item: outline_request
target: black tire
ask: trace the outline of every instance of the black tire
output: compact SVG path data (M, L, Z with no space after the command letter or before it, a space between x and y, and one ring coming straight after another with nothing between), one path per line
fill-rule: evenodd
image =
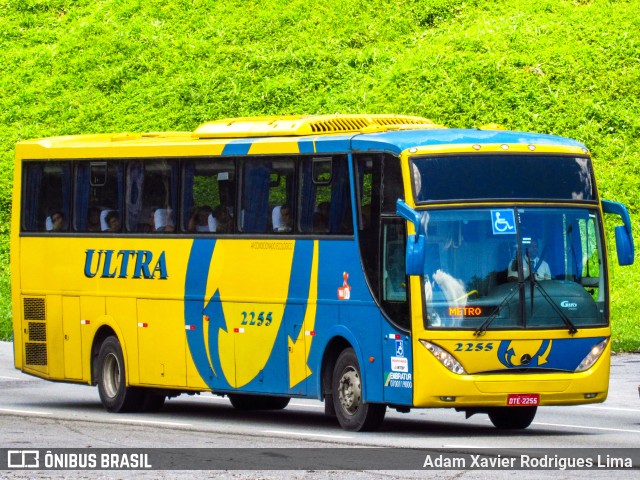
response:
M230 394L229 397L231 403L237 410L282 410L290 403L290 397L280 397L261 395Z
M337 360L334 369L331 383L332 387L332 398L336 416L342 428L349 431L371 431L377 429L383 421L386 411L386 404L364 403L362 397L362 386L361 375L357 357L353 349L349 348L342 351Z
M513 430L516 429L525 429L530 426L537 412L537 407L533 406L531 407L498 407L490 409L488 412L489 417L494 426L499 429Z
M103 405L106 410L113 413L118 413L138 411L141 407L144 399L144 395L141 389L126 386L126 379L125 366L121 347L116 337L110 335L101 345L98 357L97 381L100 398Z

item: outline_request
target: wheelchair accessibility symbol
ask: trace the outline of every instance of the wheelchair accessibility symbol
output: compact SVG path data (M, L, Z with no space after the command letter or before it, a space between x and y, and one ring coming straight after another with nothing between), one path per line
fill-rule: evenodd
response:
M514 214L514 210L505 209L500 210L491 210L492 223L493 235L504 234L516 234L516 227Z

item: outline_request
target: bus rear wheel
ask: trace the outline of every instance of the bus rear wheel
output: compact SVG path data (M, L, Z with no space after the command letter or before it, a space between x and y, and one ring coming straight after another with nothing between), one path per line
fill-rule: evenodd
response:
M101 401L104 407L107 411L115 413L136 411L140 409L144 400L144 394L141 389L133 387L126 387L126 376L122 349L117 338L113 336L109 336L102 344L99 350L97 376L98 389Z
M372 431L379 427L383 420L386 412L386 404L364 403L362 396L362 386L361 373L357 357L353 349L349 348L342 351L337 360L333 371L332 382L332 398L336 416L342 428L349 431Z
M239 410L282 410L290 403L290 397L280 397L260 395L230 394L228 396L233 407Z
M511 430L516 429L525 429L530 426L537 412L537 407L533 406L531 407L497 407L488 411L488 416L495 427L499 429L507 429Z

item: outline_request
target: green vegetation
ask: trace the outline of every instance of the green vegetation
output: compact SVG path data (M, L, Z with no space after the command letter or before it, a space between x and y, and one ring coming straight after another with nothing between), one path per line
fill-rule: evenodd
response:
M580 139L591 148L603 197L629 204L638 238L640 211L640 35L640 0L399 0L392 2L350 0L301 1L297 0L171 0L0 0L0 235L0 337L10 335L10 309L8 271L8 239L14 144L19 139L77 133L132 131L192 130L203 121L234 116L311 113L395 113L425 116L452 127L472 127L494 122L511 129L557 134ZM640 282L637 266L624 269L612 267L614 349L633 350L640 348L640 298L636 289Z

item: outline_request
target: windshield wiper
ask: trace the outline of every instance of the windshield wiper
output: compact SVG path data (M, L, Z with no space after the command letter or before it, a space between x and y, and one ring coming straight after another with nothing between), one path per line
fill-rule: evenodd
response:
M564 311L561 310L556 303L542 286L541 283L534 279L535 275L532 280L532 284L539 290L543 297L552 307L560 317L565 324L569 329L569 334L573 335L579 331L571 321ZM533 305L532 307L532 315L533 313Z
M492 322L498 315L503 306L510 300L521 287L523 283L519 282L507 293L503 299L501 303L497 306L490 316L474 331L474 336L480 336L485 333Z
M565 313L565 312L560 309L555 302L542 286L541 282L537 281L536 276L536 272L534 272L532 268L528 250L527 248L526 253L526 259L529 269L530 291L531 313L533 317L534 303L534 294L535 288L538 288L543 297L552 307L560 317L567 327L569 327L569 334L573 335L578 332L576 327ZM538 260L541 264L541 259Z

